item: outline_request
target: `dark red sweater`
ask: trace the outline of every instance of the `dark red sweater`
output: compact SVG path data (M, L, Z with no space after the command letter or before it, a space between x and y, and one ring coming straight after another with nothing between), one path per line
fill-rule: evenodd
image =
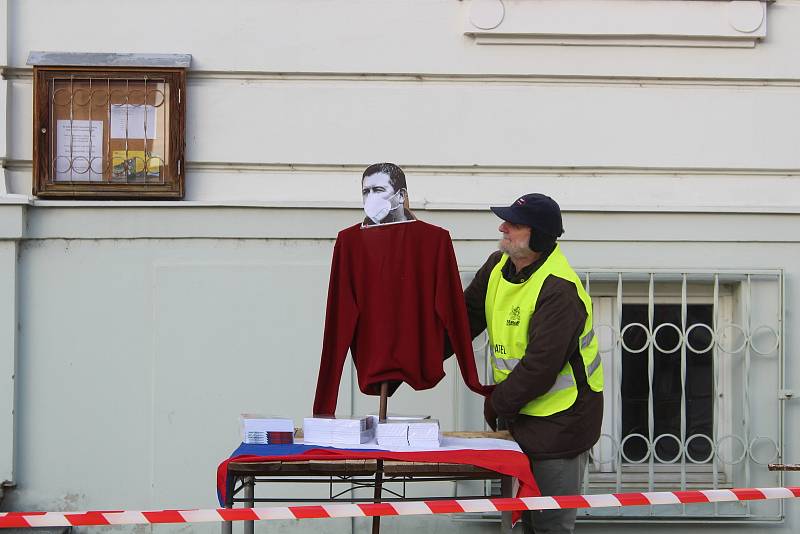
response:
M444 377L442 352L447 335L456 354L462 375L470 390L486 396L493 387L480 385L474 358L469 327L456 260L449 234L445 229L420 221L361 228L360 224L342 230L338 235L333 254L321 359L313 413L320 415L334 415L343 365L349 348L354 359L361 391L373 395L380 395L380 384L388 380L390 395L404 381L417 390L430 389Z

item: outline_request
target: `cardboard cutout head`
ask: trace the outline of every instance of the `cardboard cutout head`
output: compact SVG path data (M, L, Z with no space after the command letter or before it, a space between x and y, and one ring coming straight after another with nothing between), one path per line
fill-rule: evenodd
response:
M364 226L393 223L404 222L414 219L408 209L408 194L405 176L402 170L397 165L390 163L377 163L367 167L362 176L362 195L363 205L366 216Z

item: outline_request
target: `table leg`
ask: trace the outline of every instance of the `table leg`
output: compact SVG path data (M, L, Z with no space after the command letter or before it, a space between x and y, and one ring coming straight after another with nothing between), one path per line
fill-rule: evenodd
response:
M377 468L375 476L374 492L373 496L374 496L373 502L377 503L380 502L382 494L382 484L383 460L377 460ZM374 516L372 524L372 534L380 534L380 516Z
M245 497L244 505L248 508L253 508L255 503L253 502L254 497L255 477L250 477L244 478L244 499ZM243 521L243 528L244 534L254 534L254 520Z
M233 489L235 486L235 481L236 477L232 475L228 474L226 482L226 498L224 504L224 508L233 508ZM223 521L221 524L221 534L232 534L232 527L233 523L230 521Z
M513 497L512 493L513 489L513 478L509 476L501 476L501 497ZM513 528L512 521L512 512L501 512L501 518L500 533L511 533Z
M379 406L379 423L387 421L388 390L389 381L381 382ZM375 478L374 502L378 504L382 495L382 484L383 464L383 460L377 460L377 468ZM380 530L380 516L374 516L372 526L372 534L379 534Z

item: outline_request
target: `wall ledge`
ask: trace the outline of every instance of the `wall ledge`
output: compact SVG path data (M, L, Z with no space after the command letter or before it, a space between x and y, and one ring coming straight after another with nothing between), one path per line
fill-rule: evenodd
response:
M464 34L473 38L479 45L535 45L736 48L754 48L759 40L767 36L767 2L759 0L734 0L730 1L708 0L574 0L472 0L463 26Z

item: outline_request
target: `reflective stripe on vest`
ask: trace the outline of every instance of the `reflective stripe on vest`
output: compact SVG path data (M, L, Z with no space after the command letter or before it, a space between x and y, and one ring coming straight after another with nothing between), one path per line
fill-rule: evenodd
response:
M553 386L549 389L547 393L555 392L575 386L575 382L574 377L570 374L559 374ZM521 359L495 359L495 364L497 369L510 372L512 370L520 363Z
M509 372L513 370L521 360L519 359L505 359L493 358L494 362L494 367L500 370Z
M502 268L509 259L506 254L492 270L487 289L485 308L488 330L493 350L491 362L496 383L503 382L526 354L529 322L534 312L539 293L546 277L552 275L573 283L586 310L587 318L578 345L587 377L587 383L593 391L603 391L602 360L597 349L598 344L592 325L592 310L591 301L577 276L571 268L557 245L546 261L533 274L528 280L520 284L514 284L505 280L502 275ZM568 409L577 399L577 386L571 365L567 362L558 375L553 386L546 392L524 406L519 413L536 416L546 416Z
M589 365L586 370L587 376L591 377L596 370L600 368L602 361L601 355L598 352L593 361Z
M591 329L586 335L581 338L581 342L580 345L581 349L584 349L588 347L593 339L595 334L593 329Z
M494 358L494 365L498 370L511 372L518 364L522 359L510 358L506 359ZM586 370L586 374L590 376L599 368L602 363L601 355L598 352L594 359L589 365ZM559 375L559 379L557 379L556 384L567 384L562 387L557 387L551 388L551 391L568 387L575 383L571 376L565 375ZM584 338L581 344L581 348L587 348L593 336L593 331L590 331L588 335L589 339ZM564 381L559 381L562 376L569 379Z

